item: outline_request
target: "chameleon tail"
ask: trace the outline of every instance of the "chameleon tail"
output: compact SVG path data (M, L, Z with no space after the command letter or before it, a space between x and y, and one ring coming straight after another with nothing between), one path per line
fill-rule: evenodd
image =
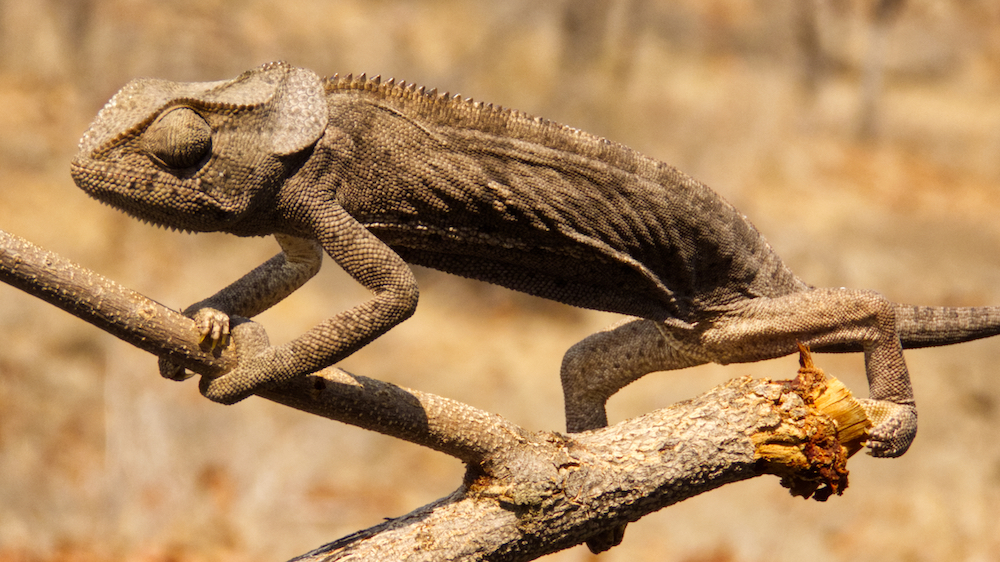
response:
M1000 306L968 307L934 307L909 305L894 303L897 330L903 349L909 349L949 345L1000 335ZM858 352L864 351L859 343L847 343L813 348L814 352L829 353Z
M930 307L895 304L897 329L903 348L919 348L955 344L993 336L1000 334L1000 306L968 307Z

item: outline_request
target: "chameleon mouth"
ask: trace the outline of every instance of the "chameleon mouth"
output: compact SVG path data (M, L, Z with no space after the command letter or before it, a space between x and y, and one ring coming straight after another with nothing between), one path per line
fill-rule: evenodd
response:
M123 174L104 164L79 159L72 162L70 171L75 183L92 198L117 209L141 221L174 230L190 232L208 232L221 230L233 223L237 215L214 197L196 188L200 186L200 180L168 181L161 175L147 174L143 175Z

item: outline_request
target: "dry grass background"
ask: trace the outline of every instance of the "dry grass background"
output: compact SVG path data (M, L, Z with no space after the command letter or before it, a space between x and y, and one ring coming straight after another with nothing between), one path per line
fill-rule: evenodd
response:
M813 284L873 288L904 302L959 305L1000 304L1000 7L993 0L911 0L886 27L883 76L869 136L861 138L865 68L874 55L869 0L592 0L476 2L465 0L179 0L0 0L0 225L172 306L181 307L212 293L278 250L273 241L153 230L89 200L73 186L66 170L77 140L103 102L128 79L142 75L190 81L228 78L268 60L285 59L320 72L381 73L517 108L603 134L677 166L711 185L747 213L798 273ZM0 285L0 561L248 561L284 559L427 502L457 487L462 466L446 456L252 399L230 408L201 399L194 383L176 384L157 377L154 359L15 289ZM600 560L761 561L881 561L1000 560L1000 341L908 353L921 412L921 434L909 453L898 460L855 459L847 494L822 504L790 498L773 477L737 484L664 510L630 526L624 543ZM557 368L564 349L615 317L568 308L421 270L422 299L417 316L343 363L349 370L468 402L533 429L563 429ZM646 377L611 400L611 416L617 420L661 407L743 373L784 379L794 373L795 359L702 369ZM301 291L261 318L274 340L285 341L365 295L332 264ZM860 356L818 356L819 363L864 395ZM592 559L584 547L547 557L561 562Z

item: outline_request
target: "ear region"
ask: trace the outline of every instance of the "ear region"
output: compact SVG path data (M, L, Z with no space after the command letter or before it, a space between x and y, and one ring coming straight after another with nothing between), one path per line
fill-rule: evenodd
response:
M318 140L325 130L328 120L328 108L321 78L314 72L302 68L288 67L288 72L279 85L275 96L271 103L270 142L273 155L284 156L300 151Z
M201 97L204 102L233 107L250 107L263 112L260 132L269 146L271 153L278 156L286 156L304 149L319 139L326 127L328 120L328 109L322 79L314 72L279 61L266 64L246 72L233 80L216 86Z

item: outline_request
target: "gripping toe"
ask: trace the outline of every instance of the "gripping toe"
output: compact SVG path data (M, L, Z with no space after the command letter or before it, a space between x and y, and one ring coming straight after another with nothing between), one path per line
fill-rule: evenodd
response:
M871 456L887 458L898 457L906 452L914 440L917 429L917 415L916 408L911 404L900 404L879 400L860 400L861 404L874 427L870 430L868 445Z

